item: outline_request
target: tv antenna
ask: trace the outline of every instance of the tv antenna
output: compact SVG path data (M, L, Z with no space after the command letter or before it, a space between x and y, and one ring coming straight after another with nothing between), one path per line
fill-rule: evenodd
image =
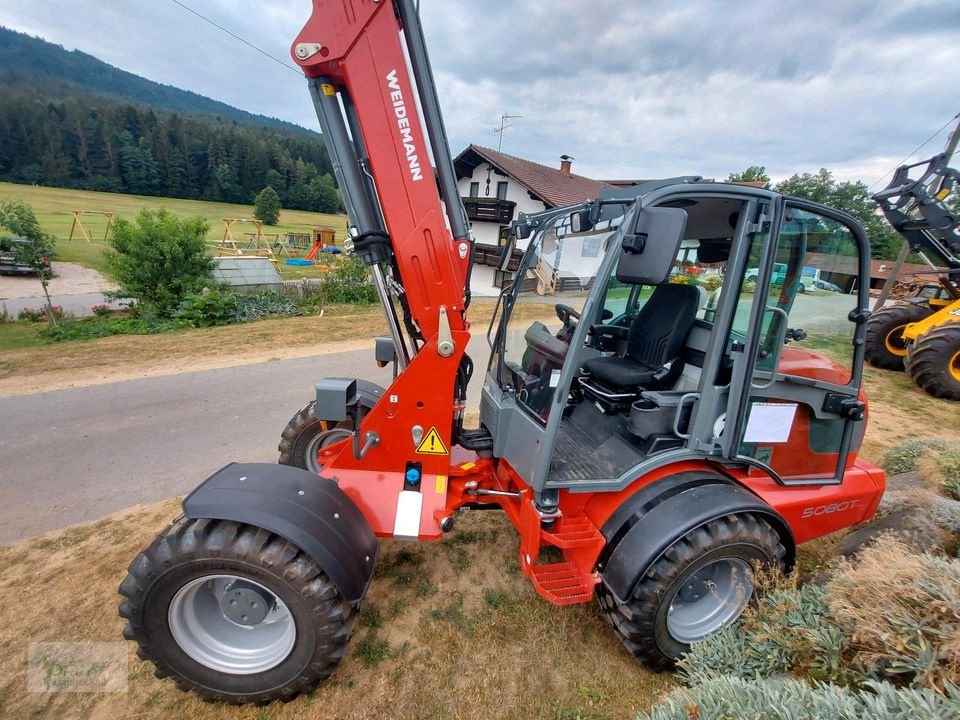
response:
M503 135L505 129L512 127L506 122L511 119L521 118L524 116L518 115L511 115L505 113L501 115L501 120L499 129L494 129L493 133L499 135L497 151L501 151Z

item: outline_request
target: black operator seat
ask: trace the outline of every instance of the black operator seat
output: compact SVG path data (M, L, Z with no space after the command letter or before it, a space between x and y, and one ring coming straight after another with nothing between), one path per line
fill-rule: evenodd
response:
M630 324L625 355L593 358L584 363L584 368L594 379L614 388L627 390L641 386L648 387L669 377L675 377L682 368L678 356L694 323L700 300L698 286L668 283L656 286L654 292Z

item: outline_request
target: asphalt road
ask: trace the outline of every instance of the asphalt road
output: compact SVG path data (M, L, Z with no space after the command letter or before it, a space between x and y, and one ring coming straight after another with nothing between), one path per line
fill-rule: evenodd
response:
M387 386L391 381L391 368L377 369L370 349L128 381L0 399L0 545L77 523L91 521L136 504L152 502L186 493L229 461L275 462L280 433L288 421L313 395L313 381L323 377L360 377ZM478 366L469 392L473 406L477 403L488 351L484 337L474 337L468 350Z

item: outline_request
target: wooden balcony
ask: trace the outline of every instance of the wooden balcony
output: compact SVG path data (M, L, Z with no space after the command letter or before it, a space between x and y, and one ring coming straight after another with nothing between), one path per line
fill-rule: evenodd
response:
M515 202L496 198L462 197L467 216L470 221L488 222L506 225L512 221L516 204Z

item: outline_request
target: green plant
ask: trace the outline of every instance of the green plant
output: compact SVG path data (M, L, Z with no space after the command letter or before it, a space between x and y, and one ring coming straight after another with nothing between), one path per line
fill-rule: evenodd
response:
M371 304L377 302L376 292L369 280L367 269L361 261L347 257L341 257L324 276L321 285L325 299L330 303L355 304Z
M185 296L198 292L208 283L213 261L206 253L204 237L208 229L208 223L201 217L180 219L165 210L145 210L141 211L133 222L122 219L115 221L109 240L111 249L107 254L108 266L126 295L137 299L141 305L152 305L163 315L172 316Z
M40 330L40 335L46 339L58 342L77 340L87 340L116 335L132 334L137 335L153 334L176 329L184 326L184 322L155 316L150 318L138 317L119 318L96 316L79 320L69 319L55 325L48 325Z
M65 314L61 305L50 305L49 307L37 308L24 308L19 311L16 319L20 321L38 322L51 317L55 320L62 320Z
M256 195L255 202L254 217L260 220L267 225L275 225L278 223L281 206L280 198L275 189L268 185Z
M202 293L186 295L181 301L179 306L174 314L175 318L193 327L209 327L229 324L236 321L238 305L236 296L229 292L216 289L204 289Z
M380 638L375 631L371 631L357 642L353 652L354 656L363 664L368 667L374 667L391 657L392 653L390 643Z
M922 438L899 444L891 448L885 455L882 463L885 471L889 474L898 474L915 471L918 467L918 460L928 451L942 451L945 447L945 442L938 438Z
M244 322L257 320L272 316L294 316L303 314L306 301L300 300L277 291L264 291L252 294L240 293L235 296L236 308L233 319L237 322Z
M673 692L667 701L648 712L638 714L638 720L738 720L744 718L755 720L784 720L788 719L819 720L916 720L920 718L956 718L960 713L960 691L953 687L946 696L927 689L899 689L889 683L872 681L865 683L864 688L855 690L822 683L807 684L792 678L768 678L744 679L728 675L710 679L691 688L682 688Z
M108 304L102 304L93 305L91 309L95 316L102 317L108 317L111 315L112 311Z

